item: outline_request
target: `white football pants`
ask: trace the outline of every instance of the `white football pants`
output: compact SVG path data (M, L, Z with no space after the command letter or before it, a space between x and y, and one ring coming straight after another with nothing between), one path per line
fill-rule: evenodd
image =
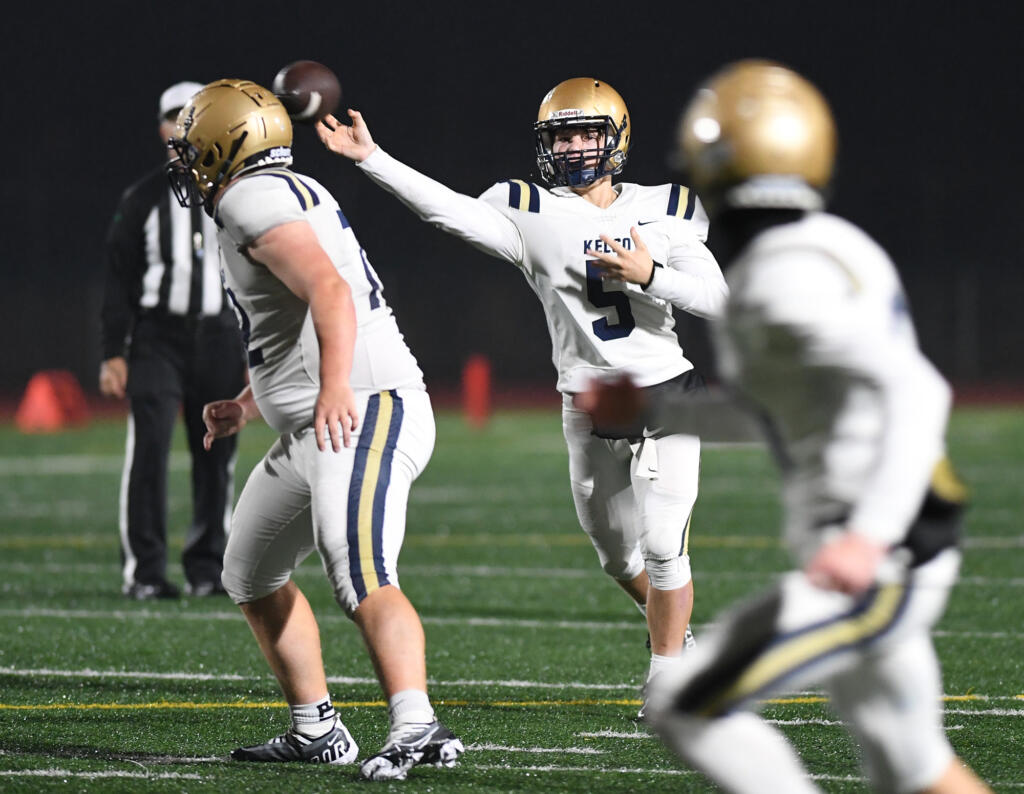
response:
M270 594L288 582L294 569L316 548L339 603L350 617L363 599L383 585L398 585L396 563L404 537L407 502L410 485L428 463L436 437L430 399L424 390L399 389L390 391L357 393L360 423L348 446L335 453L329 444L324 452L318 449L312 428L281 436L251 473L233 514L232 528L224 557L223 584L235 603L247 603Z
M929 631L941 616L959 568L960 552L949 548L924 565L908 570L899 580L885 581L858 598L813 586L800 570L786 575L775 589L726 613L674 669L658 680L649 696L651 718L667 744L730 791L801 790L797 783L769 787L766 781L789 773L795 765L769 736L775 730L764 722L759 729L735 717L774 693L818 685L825 687L837 712L848 722L863 752L865 768L875 788L882 791L907 792L924 789L938 779L954 757L942 725L940 672ZM723 745L734 750L721 758Z
M617 580L629 581L647 569L652 586L664 590L678 589L690 581L688 549L690 517L697 495L699 474L700 442L696 436L668 435L656 439L656 472L645 472L628 440L600 438L592 434L592 421L587 413L572 407L571 396L565 395L563 402L563 429L568 447L571 487L579 522L591 539L604 571Z

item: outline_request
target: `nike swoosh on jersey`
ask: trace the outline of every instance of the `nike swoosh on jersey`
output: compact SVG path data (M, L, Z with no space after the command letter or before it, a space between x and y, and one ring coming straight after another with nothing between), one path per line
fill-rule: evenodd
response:
M657 222L661 219L656 219L654 220L642 221L638 221L636 225L641 226Z

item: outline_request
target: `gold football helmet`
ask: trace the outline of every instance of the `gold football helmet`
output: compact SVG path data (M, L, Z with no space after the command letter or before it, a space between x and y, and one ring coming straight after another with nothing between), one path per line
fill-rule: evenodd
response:
M620 173L625 164L630 143L631 131L629 115L623 99L611 86L592 78L573 78L558 84L542 100L534 126L538 167L544 180L550 184L575 187L588 185L606 175ZM567 128L598 128L603 136L601 144L592 154L588 149L586 159L581 152L553 153L553 146L556 131Z
M743 60L726 66L699 89L684 112L678 133L680 161L692 184L706 204L739 207L762 207L813 210L824 206L823 193L832 177L836 147L835 125L829 107L820 92L802 76L778 64L761 60Z
M212 202L219 189L231 178L245 171L269 165L287 165L291 163L292 126L287 111L272 92L253 82L242 80L219 80L205 86L188 101L178 114L175 129L167 145L178 155L166 165L172 187L182 206L202 206L212 216Z

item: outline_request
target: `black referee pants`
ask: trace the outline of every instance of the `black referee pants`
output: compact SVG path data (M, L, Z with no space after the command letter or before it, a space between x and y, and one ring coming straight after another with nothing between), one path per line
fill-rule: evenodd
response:
M205 402L235 397L244 385L243 351L235 317L229 310L220 315L197 320L157 313L143 313L133 331L128 363L128 391L131 407L126 454L125 473L120 502L121 552L125 585L159 583L166 578L168 462L173 429L180 409L183 415L192 462L192 521L186 535L182 561L188 583L219 582L233 496L233 473L238 437L217 440L208 453L203 448L204 425L201 416Z

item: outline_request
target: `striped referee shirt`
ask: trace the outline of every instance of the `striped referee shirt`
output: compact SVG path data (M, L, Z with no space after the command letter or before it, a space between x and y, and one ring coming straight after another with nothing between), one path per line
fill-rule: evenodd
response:
M218 315L225 306L220 273L219 250L214 222L199 207L182 208L173 195L162 166L127 189L121 199L109 229L106 245L106 283L102 315L103 359L124 355L136 320L141 312L151 311L170 316L193 317Z

